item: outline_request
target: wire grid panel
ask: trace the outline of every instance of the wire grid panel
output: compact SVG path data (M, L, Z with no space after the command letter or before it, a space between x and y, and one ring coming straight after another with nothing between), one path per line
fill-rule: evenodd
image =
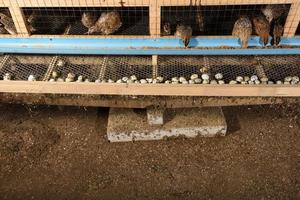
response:
M23 10L25 16L29 34L50 35L149 35L149 8L147 7L98 7L45 7L31 7L29 3Z
M228 82L231 80L235 80L237 76L250 76L256 74L255 69L253 66L254 61L253 57L249 56L159 56L159 62L158 75L163 77L169 80L175 77L185 77L187 80L194 74L201 76L202 73L209 73L210 76L213 77L218 73L222 73L224 81Z
M110 80L116 81L123 78L124 77L128 77L128 78L133 75L134 75L139 79L153 78L152 77L153 73L152 66L152 57L150 56L109 56L107 57L105 74L104 73L103 79L107 80L112 79Z
M170 24L171 30L169 35L174 35L177 25L181 24L189 26L192 28L194 36L203 35L232 35L232 31L235 23L241 16L247 16L251 21L253 18L258 16L268 18L269 14L264 14L266 9L270 10L268 5L264 4L234 5L223 5L205 6L201 6L199 2L198 5L192 4L189 6L163 6L161 9L161 35L164 36L166 32L164 28L166 24ZM273 14L271 15L284 27L290 8L291 4L274 4L271 8L272 11L276 9L276 12L281 12L280 16ZM270 22L271 26L276 22L274 20ZM257 34L253 30L253 35ZM272 32L270 29L270 35Z
M13 21L13 19L10 12L8 8L6 8L0 7L0 15L1 13L0 20L0 35L8 35L13 33L11 32L15 32L16 35L16 30L15 25Z
M98 79L100 75L102 63L104 62L104 57L88 56L57 56L54 60L53 66L51 71L49 72L50 76L48 75L47 79L49 80L51 77L52 79L51 75L55 70L59 75L60 73L60 78L64 78L63 79L67 78L68 74L71 73L75 75L76 77L81 76L85 79L89 79L90 81L94 81Z
M12 80L28 80L29 76L32 75L38 80L41 81L46 73L50 63L52 56L41 56L33 55L29 56L25 55L8 55L1 58L2 62L0 69L0 79L2 80L5 74L8 73L12 76ZM4 60L2 59L7 58Z

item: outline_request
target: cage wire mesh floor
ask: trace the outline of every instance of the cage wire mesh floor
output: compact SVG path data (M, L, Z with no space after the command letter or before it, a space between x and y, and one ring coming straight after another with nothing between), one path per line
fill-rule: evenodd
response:
M6 55L0 57L0 80L3 80L6 75L10 74L12 80L27 80L30 75L35 76L37 81L49 81L52 77L53 72L58 73L61 79L65 80L70 73L74 74L74 82L80 76L93 82L98 80L104 82L111 80L111 82L125 83L131 76L135 76L136 83L150 83L141 81L149 79L153 80L161 76L164 80L156 83L164 83L168 80L172 80L175 76L177 78L184 77L187 81L193 75L201 76L206 73L212 82L215 78L217 74L222 74L222 79L226 84L235 79L239 76L244 77L250 77L255 75L259 78L267 77L269 81L275 82L280 80L283 84L287 77L300 77L300 56L159 56L158 61L158 66L152 66L152 56L54 56Z
M87 35L88 29L81 21L84 13L90 13L94 18L94 20L88 20L90 21L94 21L100 18L101 14L114 11L119 13L121 18L122 26L118 30L113 33L113 35L149 35L149 7L97 7L81 7L83 8L73 7L67 8L61 7L57 8L55 7L53 8L24 8L24 16L25 14L27 24L32 28L31 34L46 34L50 35L54 34L77 35Z

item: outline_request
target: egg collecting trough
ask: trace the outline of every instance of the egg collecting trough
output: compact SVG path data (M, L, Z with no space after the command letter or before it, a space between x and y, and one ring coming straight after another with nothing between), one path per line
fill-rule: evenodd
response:
M14 1L2 0L0 4L0 70L0 94L37 94L60 95L64 94L75 95L125 96L178 97L299 97L300 55L299 23L300 19L300 0L294 0L200 0L154 0L92 1L70 0L63 1L53 0L38 1L34 0L25 1L19 0ZM143 102L134 102L129 107L143 107ZM182 103L183 108L190 105Z

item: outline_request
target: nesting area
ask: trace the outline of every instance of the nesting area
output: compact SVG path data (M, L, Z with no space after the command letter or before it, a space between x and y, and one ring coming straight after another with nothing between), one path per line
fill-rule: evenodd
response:
M108 35L149 35L149 9L146 7L97 7L89 7L83 8L76 7L68 8L60 7L58 8L25 8L23 9L26 20L30 30L29 30L31 34L61 35L94 35L97 33L89 33L89 29L87 25L83 21L84 18L88 23L92 23L94 26L96 22L101 16L104 20L103 14L108 13L115 12L119 14L121 22L121 26ZM109 21L112 17L107 19L111 26L113 26L113 22ZM84 16L84 14L88 14L88 16Z
M298 84L300 75L300 56L159 56L157 66L152 66L152 56L54 56L6 55L1 57L0 68L0 74L1 80L10 81L18 80L39 81L64 82L85 82L108 83L115 83L156 84L255 84Z

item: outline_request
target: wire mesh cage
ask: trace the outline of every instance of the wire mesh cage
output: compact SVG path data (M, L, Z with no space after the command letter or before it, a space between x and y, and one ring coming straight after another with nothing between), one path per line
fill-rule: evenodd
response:
M24 8L23 10L26 17L26 21L30 34L36 34L57 35L61 34L66 35L149 35L149 7L56 7L38 8L34 8Z
M233 29L236 21L242 17L246 17L251 20L254 27L256 22L252 21L257 17L261 17L266 20L270 22L271 26L276 22L280 23L281 26L284 26L287 17L290 9L290 4L274 4L271 6L266 4L252 5L227 5L207 6L195 5L191 4L190 6L163 6L161 10L161 16L162 14L161 23L161 36L169 35L173 35L176 31L177 25L182 25L189 26L192 28L194 36L203 35L232 35ZM166 25L170 25L171 31L166 31ZM253 29L253 35L255 35L255 29ZM280 14L274 14L275 11Z
M16 35L17 33L17 31L11 15L8 8L1 8L0 6L0 35L9 35L7 34Z
M0 56L0 75L2 80L9 74L12 80L27 80L31 77L38 81L59 81L59 78L62 82L67 81L71 73L72 76L69 82L81 82L86 81L90 82L131 83L182 83L178 80L182 77L187 81L194 80L196 76L204 80L203 75L209 76L210 82L213 83L218 80L222 80L223 84L235 81L238 77L242 77L245 81L245 84L250 84L250 80L246 80L253 76L261 80L265 78L273 84L279 81L282 83L286 82L293 83L287 79L295 78L294 83L299 83L300 71L300 56L217 56L158 56L158 65L152 65L152 61L151 56L53 56L10 55ZM158 79L159 76L163 79L158 82L153 82L154 79ZM195 83L193 81L185 83Z

